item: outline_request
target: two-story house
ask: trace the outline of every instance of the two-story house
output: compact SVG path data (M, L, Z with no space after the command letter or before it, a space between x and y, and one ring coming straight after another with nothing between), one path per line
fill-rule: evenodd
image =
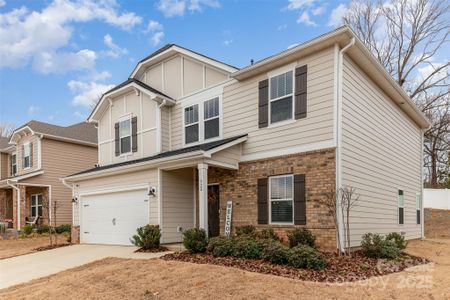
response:
M423 234L420 196L422 188L422 132L430 123L349 28L343 27L336 30L240 69L234 67L173 44L166 46L140 61L132 72L128 80L104 94L87 121L98 125L99 166L67 177L64 182L73 186L74 200L74 228L80 232L81 243L128 244L137 227L149 223L161 226L163 243L180 242L182 230L194 227L204 228L211 237L224 233L228 207L232 227L251 224L261 228L273 228L281 234L295 227L307 226L316 235L319 246L330 249L344 246L337 244L337 229L342 233L344 225L340 220L336 226L326 207L320 203L331 193L344 186L355 187L360 199L350 215L352 246L358 246L364 232L403 232L407 239L420 238Z
M31 121L13 131L11 138L1 138L0 148L0 214L13 228L20 229L25 225L27 221L32 222L38 216L37 222L47 224L72 224L72 192L70 186L66 186L61 182L60 178L81 170L95 166L98 160L97 145L97 131L94 124L80 123L65 127L35 121Z

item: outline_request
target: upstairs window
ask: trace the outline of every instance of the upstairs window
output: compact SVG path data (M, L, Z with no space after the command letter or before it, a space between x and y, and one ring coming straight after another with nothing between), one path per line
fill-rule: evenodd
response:
M220 136L219 135L219 99L218 97L204 102L204 140Z
M11 155L11 176L15 176L17 173L17 156L15 153Z
M31 195L31 217L33 218L37 216L42 217L42 194L37 194L35 195Z
M200 141L199 140L199 117L198 104L191 106L185 108L184 111L185 139L185 143L187 144Z
M402 225L403 223L404 225L404 191L402 190L398 190L398 224Z
M270 78L270 83L269 87L270 91L270 101L269 105L270 113L270 124L283 121L293 119L293 71L290 71L283 74L275 76Z
M269 193L270 197L270 223L276 223L293 224L293 215L294 211L293 206L294 188L293 179L293 175L284 175L280 176L270 177L270 189Z
M23 145L23 168L26 169L31 167L31 143L28 143Z
M128 120L121 121L119 124L119 129L120 149L120 154L124 154L132 152L131 151L131 119L126 119Z

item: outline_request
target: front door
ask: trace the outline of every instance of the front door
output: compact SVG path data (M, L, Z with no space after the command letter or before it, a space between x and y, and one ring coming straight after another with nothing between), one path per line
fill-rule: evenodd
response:
M214 237L220 235L220 217L219 213L220 205L220 200L219 185L209 185L208 188L208 233L209 237Z

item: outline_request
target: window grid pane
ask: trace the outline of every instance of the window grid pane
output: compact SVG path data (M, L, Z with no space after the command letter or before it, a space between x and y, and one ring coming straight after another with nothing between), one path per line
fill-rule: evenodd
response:
M185 108L185 125L187 125L198 122L198 105L195 105Z
M205 120L204 134L204 138L207 139L217 137L219 136L219 120L220 119L216 118L206 121Z
M120 137L123 137L131 135L131 123L129 119L121 122L120 123L119 127L120 131Z
M272 77L270 80L270 98L273 99L279 98L288 95L292 94L293 88L293 81L292 76L293 78L293 73L294 72L290 71L289 72L276 76Z
M198 135L199 128L198 124L193 124L195 125L186 126L185 129L185 141L186 145L188 143L197 142L199 139L199 133Z
M215 98L204 102L204 118L205 120L219 116L219 98Z
M293 114L292 113L292 96L289 96L289 97L271 102L271 110L270 108L271 115L271 123L279 122L285 120L292 119Z
M277 222L292 222L293 220L293 201L272 201L271 204L271 221L276 223Z
M131 151L131 137L129 136L120 139L121 147L121 153L127 153Z

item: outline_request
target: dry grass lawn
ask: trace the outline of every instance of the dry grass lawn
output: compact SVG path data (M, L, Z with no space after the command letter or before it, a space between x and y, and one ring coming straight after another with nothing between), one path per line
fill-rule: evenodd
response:
M17 256L35 252L34 249L45 246L49 245L49 237L45 237L31 238L19 239L19 238L7 240L0 240L0 259L2 259ZM62 236L58 236L58 243L66 243L66 239Z
M201 265L171 261L155 260L133 260L109 258L10 288L0 290L0 299L218 299L296 299L300 297L304 299L450 299L450 240L431 240L422 242L418 241L411 242L408 248L409 253L426 257L432 260L434 264L412 268L402 272L350 284L332 284L305 282L269 275L247 272L238 269L207 265Z

